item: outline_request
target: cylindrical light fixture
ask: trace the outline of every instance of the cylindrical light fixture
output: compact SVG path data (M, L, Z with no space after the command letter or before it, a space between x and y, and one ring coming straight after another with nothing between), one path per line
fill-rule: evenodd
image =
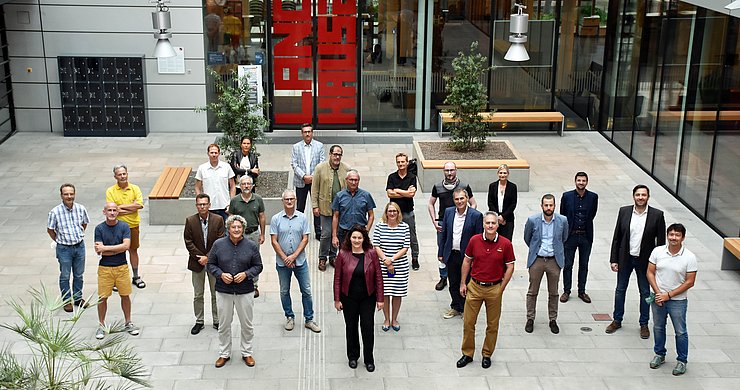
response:
M176 53L169 41L173 33L166 31L171 28L171 19L168 7L164 4L164 0L157 0L156 11L152 12L152 18L153 28L158 31L153 34L157 41L154 52L154 56L158 58L163 57L172 57L176 56Z
M518 10L517 14L512 14L510 17L510 32L509 41L511 45L504 58L505 60L519 62L524 61L528 61L530 58L524 45L527 41L528 23L528 14L523 14L524 5L516 3L515 5Z

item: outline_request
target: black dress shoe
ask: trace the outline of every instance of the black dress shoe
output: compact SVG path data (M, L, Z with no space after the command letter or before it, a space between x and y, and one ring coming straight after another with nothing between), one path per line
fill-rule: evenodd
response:
M489 357L483 357L482 360L481 364L482 368L486 369L491 367L491 358Z
M358 364L357 360L349 360L349 362L348 364L350 368L355 369L356 369Z
M551 320L549 323L549 325L550 329L553 334L558 334L560 330L559 331L559 327L556 321L555 320Z
M196 323L192 328L190 332L192 334L190 335L195 335L199 334L202 329L204 328L204 324L198 323Z
M218 330L219 326L219 323L217 322L215 323L213 323L213 328L217 330Z
M366 366L367 371L370 372L374 372L375 368L374 364L372 363L367 363Z
M445 278L441 278L439 282L435 285L435 289L438 291L442 291L447 285L447 279Z
M526 321L525 330L527 333L532 333L533 331L533 329L534 321L530 319Z
M414 270L418 270L420 269L420 265L418 261L418 259L412 259L412 269Z
M472 362L473 360L473 358L465 355L463 355L457 362L456 364L457 368L462 368L466 366L467 364Z

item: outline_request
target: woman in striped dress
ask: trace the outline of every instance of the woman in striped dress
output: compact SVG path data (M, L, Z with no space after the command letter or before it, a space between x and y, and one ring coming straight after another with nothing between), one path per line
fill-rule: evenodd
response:
M384 332L392 328L396 331L401 330L398 321L398 315L401 304L402 297L407 296L409 272L409 262L406 255L410 245L410 235L409 226L402 219L400 208L395 202L390 202L386 206L380 222L376 225L373 237L373 244L377 252L381 267L384 285L384 305L383 310L385 319L382 328Z

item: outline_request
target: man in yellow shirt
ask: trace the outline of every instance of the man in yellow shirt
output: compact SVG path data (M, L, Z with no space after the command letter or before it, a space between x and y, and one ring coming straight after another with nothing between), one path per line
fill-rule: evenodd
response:
M141 278L138 273L139 258L138 254L139 242L139 231L140 219L139 210L143 208L143 196L139 187L128 182L128 177L127 166L122 165L116 165L113 169L114 177L117 183L106 190L106 202L113 202L117 204L119 212L117 219L126 223L130 226L131 234L131 239L129 249L129 259L133 273L132 284L141 289L145 288L146 284Z

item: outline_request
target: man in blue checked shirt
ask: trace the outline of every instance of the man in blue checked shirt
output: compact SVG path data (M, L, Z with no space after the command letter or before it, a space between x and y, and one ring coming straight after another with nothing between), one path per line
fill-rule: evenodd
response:
M87 302L82 298L83 276L85 265L85 248L84 241L85 231L89 221L88 213L83 205L74 202L76 191L73 184L66 183L61 185L60 192L62 203L51 210L48 215L47 232L56 245L56 256L60 266L59 284L62 297L65 303L64 308L66 312L73 312L73 304L77 306L85 306ZM72 292L70 294L70 273L73 277Z

